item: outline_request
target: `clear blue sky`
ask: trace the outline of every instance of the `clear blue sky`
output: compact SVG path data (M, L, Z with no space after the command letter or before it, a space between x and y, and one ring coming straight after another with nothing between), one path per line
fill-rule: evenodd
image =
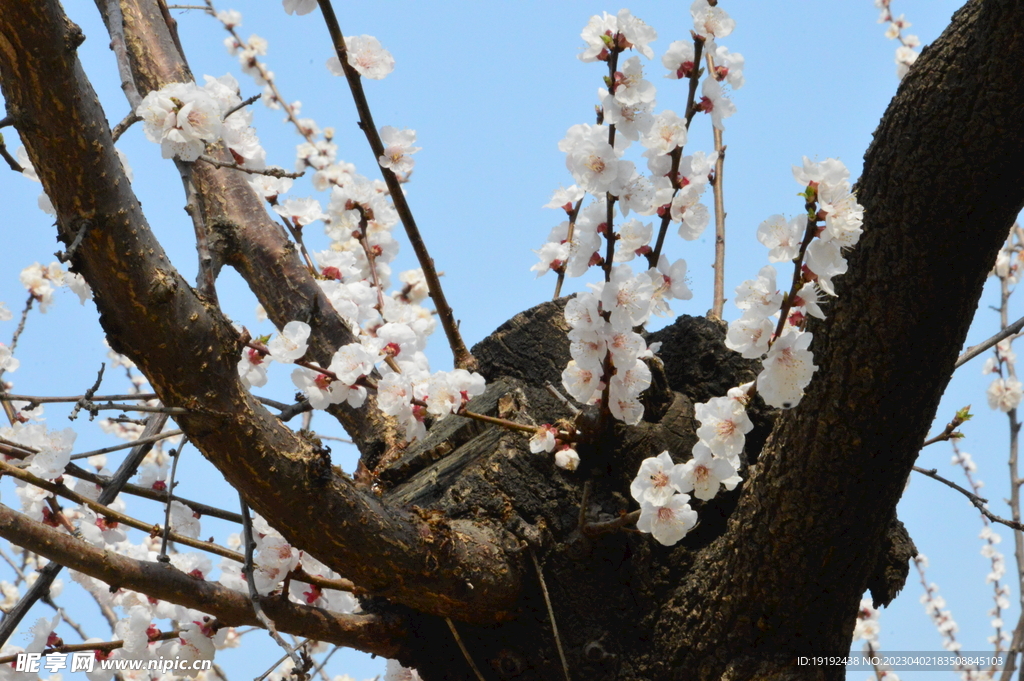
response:
M551 297L553 276L535 279L529 269L550 228L561 220L560 213L542 208L555 188L572 183L556 145L573 123L591 122L603 66L578 62L579 33L591 14L620 7L580 2L464 2L420 3L394 0L384 8L356 2L337 6L345 34L374 34L395 55L396 70L382 82L368 81L365 87L378 125L415 128L421 148L408 196L468 343L477 342L515 313ZM753 239L758 223L773 213L795 214L802 208L789 168L803 156L841 158L857 177L872 132L896 88L893 42L886 39L871 0L785 3L721 1L738 23L734 34L721 42L746 57L746 84L734 97L739 112L726 122L725 192L728 215L727 293L766 263L766 251ZM268 62L286 98L303 101L302 114L336 130L339 155L369 176L375 169L343 80L329 75L324 65L332 51L318 11L304 17L286 16L277 0L217 5L243 12L242 36L257 34L269 40ZM953 492L929 480L915 478L899 511L919 549L932 559L929 579L938 583L960 626L965 650L986 650L991 590L986 584L977 513ZM18 392L73 395L87 388L105 354L93 306L64 291L49 314L33 313L18 351L23 366L12 376ZM177 173L136 125L119 143L135 170L134 187L155 230L186 279L195 279L195 251ZM52 220L34 207L39 186L8 173L0 188L6 211L5 247L0 252L0 299L17 313L25 297L17 272L34 261L49 263L57 247ZM988 411L978 358L955 377L938 415L937 432L958 407L972 402L978 417L965 427L964 450L974 454L994 510L1005 515L1006 418ZM104 31L92 2L70 0L65 6L88 38L79 51L113 125L128 112ZM685 87L661 77L660 57L670 42L689 37L688 2L632 2L630 9L660 33L647 73L659 89L659 108L684 109ZM174 11L194 74L236 74L245 96L259 92L223 48L220 24L198 11ZM938 650L940 640L918 601L921 590L913 573L904 594L882 617L882 648L890 650ZM689 261L694 300L674 306L677 312L702 315L711 305L711 239L685 243L672 236L666 250ZM894 0L895 13L905 13L924 44L937 37L960 2L954 0ZM298 138L274 113L256 104L257 128L271 163L291 167ZM228 270L218 284L227 313L254 330L270 331L253 320L254 299ZM278 656L276 648L249 643L244 656L230 652L217 656L235 679L258 674ZM193 449L181 491L195 497L229 493ZM332 672L370 678L381 668L380 662L338 655ZM919 462L956 478L946 445L925 449ZM983 307L996 300L988 295L968 341L975 343L995 332L998 317ZM686 151L713 149L708 122L697 118ZM108 444L95 426L79 420L81 448ZM279 369L264 394L291 395L287 372ZM435 368L445 368L450 361L439 331L430 353ZM106 636L86 601L71 611ZM405 241L395 272L414 267ZM1011 533L1000 529L1010 571L1013 567ZM314 195L307 181L299 181L291 196ZM0 323L0 341L8 343L14 323ZM59 410L48 408L50 426L64 426ZM322 416L314 422L328 434L339 435ZM153 513L133 500L128 509L136 514ZM211 523L203 531L221 536L227 530ZM10 149L18 147L13 130L4 129ZM349 468L353 459L339 447L335 452ZM1017 610L1003 617L1012 626ZM123 388L113 377L105 387ZM727 319L739 313L727 304ZM61 601L75 605L71 591Z

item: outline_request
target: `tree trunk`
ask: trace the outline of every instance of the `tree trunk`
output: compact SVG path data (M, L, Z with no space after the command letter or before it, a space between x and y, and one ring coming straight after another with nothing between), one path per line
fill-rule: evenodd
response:
M884 603L898 590L913 548L894 516L897 502L951 372L994 257L1024 197L1024 0L971 0L910 71L875 135L858 188L866 228L825 322L812 325L817 372L800 407L781 414L755 405L742 487L698 508L702 524L675 548L631 531L584 535L580 525L613 519L635 507L627 491L641 461L664 450L685 461L696 439L693 405L754 377L758 367L723 348L724 328L709 320L686 317L651 338L665 342L646 397L646 421L580 444L581 469L572 474L554 468L550 456L529 454L526 436L450 417L436 424L425 441L395 455L391 428L378 412L335 414L358 435L382 498L331 470L328 456L277 421L237 383L238 338L213 302L195 293L165 260L116 161L106 124L74 55L78 36L53 3L0 0L0 80L8 109L58 213L60 236L66 243L87 229L73 263L92 285L111 344L138 363L166 404L191 410L178 422L200 449L287 538L361 586L365 610L407 621L407 640L397 656L429 680L475 680L467 655L487 679L559 679L567 672L572 679L841 679L842 668L800 667L795 656L848 651L857 605L867 587ZM473 350L491 387L470 408L530 424L574 417L549 391L569 358L560 302L543 304L514 318ZM321 297L296 264L294 251L240 218L251 213L224 173L202 172L203 205L230 244L227 263L257 276L249 284L277 321ZM134 42L136 78L150 89L187 66L165 38L153 38L162 51L150 69L140 67L149 50ZM338 346L327 331L338 322L317 303L315 352L326 357ZM125 21L141 31L156 15L148 3L121 0Z

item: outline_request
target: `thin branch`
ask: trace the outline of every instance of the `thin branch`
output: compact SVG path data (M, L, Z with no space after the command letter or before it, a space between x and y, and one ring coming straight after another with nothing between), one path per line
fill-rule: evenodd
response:
M341 649L340 646L336 646L331 649L320 663L312 670L312 674L314 675L318 673L324 674L324 679L327 679L326 674L322 671L329 661L333 655Z
M580 409L575 406L548 381L545 385L546 390L569 410L575 415L579 414Z
M204 551L244 564L245 556L215 543L192 538L173 531L168 516L163 527L142 521L97 502L62 485L45 480L0 460L0 471L25 482L87 507L99 516L147 533L151 535L162 534L166 541L172 541L182 545ZM353 591L357 588L351 581L344 579L331 579L308 573L299 567L288 574L290 578L326 589L345 591ZM68 531L77 535L77 529L67 526ZM165 544L161 552L163 556L167 556ZM171 501L179 499L172 497Z
M255 585L253 551L256 545L253 535L252 526L249 509L243 496L239 493L239 499L243 524L243 539L245 546L245 553L243 567L243 573L246 579L251 604L256 617L267 630L278 645L284 649L291 658L297 670L303 668L303 662L295 650L288 645L280 635L272 619L263 612L260 601L260 596Z
M466 660L479 681L485 681L484 677L472 658L469 652L461 638L452 620L446 617L445 620L459 648L463 654Z
M89 411L115 410L129 412L139 412L158 413L175 416L185 415L191 413L188 409L177 407L154 406L113 403L97 404L90 401L85 408Z
M129 483L124 485L123 493L163 503L170 500L182 503L204 516L214 517L241 524L241 515L172 494L168 491L159 491ZM102 487L110 484L110 478L87 471L71 463L66 469L66 474L92 483Z
M685 112L685 126L688 131L697 109L695 105L696 93L701 75L703 71L699 66L701 62L705 41L703 37L699 36L691 31L694 42L694 56L693 67L688 80L688 91ZM647 256L650 267L657 267L662 250L668 227L671 222L671 200L664 212L654 250ZM679 190L678 170L682 155L682 147L677 147L672 153L672 167L669 175L674 187L672 199L674 199Z
M558 631L556 622L549 594L540 564L533 549L531 547L529 551L534 566L539 579L548 613L557 649L559 654L563 669L564 675L566 681L571 681L568 665Z
M566 238L566 242L571 246L575 230L575 224L579 214L584 198L580 198L569 213L569 224ZM553 296L553 300L559 298L561 294L561 289L564 281L566 264L564 262L562 266L558 271L556 284Z
M137 445L144 444L153 443L183 434L180 429L173 429L148 438L140 438L120 445L116 445L72 455L70 458L71 461L84 459L99 455L130 448Z
M59 251L54 254L61 263L65 263L69 262L82 242L86 234L92 225L92 221L87 219L81 219L78 230L74 238L66 251Z
M133 111L132 111L123 118L111 131L113 141L116 143L123 134L134 124L141 121L143 119Z
M924 441L922 448L938 442L958 439L964 436L955 430L973 416L969 413L970 405L966 406L956 412L954 418L947 424L942 432L934 437Z
M221 264L219 257L215 258L211 248L208 230L205 223L203 213L192 176L192 164L176 160L176 164L186 197L185 211L190 217L193 224L198 258L197 285L198 292L205 297L214 305L218 305L216 289L216 280Z
M725 243L725 220L726 216L724 204L723 176L724 162L726 147L723 143L723 133L719 128L713 127L715 149L718 155L715 166L715 175L712 185L714 198L715 220L715 236L714 283L713 305L711 311L711 318L721 319L723 314L725 295L724 291ZM710 51L705 54L709 78L714 78L715 68L713 56Z
M284 662L291 656L291 652L289 651L274 662L260 675L253 680L256 681L264 681L268 677Z
M1004 339L1021 331L1024 329L1024 316L1013 323L1009 325L988 339L977 345L969 347L955 362L954 368L958 368L965 363L994 346Z
M237 163L225 163L217 160L207 155L200 155L197 159L218 168L224 168L236 170L250 174L264 175L279 178L288 178L295 179L300 178L305 174L301 172L288 172L281 168L273 167L262 169L254 169L241 166Z
M81 409L91 404L91 400L101 385L105 369L105 363L101 363L101 366L94 384L86 391L81 400L77 401L69 416L69 420L75 420ZM72 248L75 248L73 243Z
M118 0L97 0L97 4L111 39L110 48L114 53L121 82L121 87L133 111L137 110L141 104L142 98L136 86L129 59L124 30L124 21L120 5Z
M25 170L18 162L8 151L4 142L4 138L0 134L0 155L7 163L12 171L20 173L24 173Z
M628 526L636 523L640 515L640 509L632 512L624 514L613 520L595 523L590 523L583 525L582 529L583 533L589 536L595 536L606 533L617 531Z
M971 492L951 481L937 474L936 469L924 469L914 465L913 470L938 481L960 492L967 497L970 502L987 518L993 522L999 523L1018 531L1024 530L1024 523L1019 522L1002 518L991 513L987 508L987 500Z
M381 166L380 169L390 192L393 203L415 252L453 354L455 367L471 370L476 368L477 362L466 347L451 309L444 295L438 275L415 221L398 177L392 170ZM367 138L375 158L379 159L384 156L385 149L373 120L365 94L362 87L360 75L348 62L345 40L330 0L318 0L326 24L335 48L336 54L343 69L360 118L359 124Z
M14 394L4 394L0 396L0 400L11 401L24 401L32 405L52 403L66 403L77 402L83 399L85 395L69 396L38 396ZM92 399L96 402L109 402L113 401L134 399L145 400L157 399L157 395L154 393L136 394L121 394L94 396Z
M86 651L97 651L110 652L124 646L124 640L114 640L112 641L62 645L45 648L41 653L44 657L51 654L60 653L68 653ZM180 631L175 630L167 632L161 632L157 635L148 637L149 642L154 642L172 640L180 636ZM0 664L9 664L15 662L19 656L19 653L0 657Z
M242 101L238 104L231 108L223 115L222 120L225 120L234 113L254 103L262 97L262 93L258 93Z
M171 537L171 523L170 518L173 501L169 499L165 504L165 521L162 535L161 550L158 556L158 561L163 562L169 562L170 558L167 552L168 544ZM176 485L175 479L177 466L180 459L181 453L188 441L186 436L181 442L176 450L172 449L170 453L173 459L170 476L167 486L168 492L173 492Z
M208 613L228 626L261 625L247 596L214 582L199 580L169 566L157 562L136 560L111 551L99 549L0 505L0 537L44 557L107 583ZM278 598L264 598L260 603L284 632L346 646L390 658L401 654L407 634L404 620L395 616L385 618L372 614L344 615Z

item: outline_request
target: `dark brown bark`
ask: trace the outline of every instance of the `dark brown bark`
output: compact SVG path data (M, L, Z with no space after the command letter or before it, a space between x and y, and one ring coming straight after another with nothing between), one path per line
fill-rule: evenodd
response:
M207 240L217 262L224 262L238 271L278 328L293 320L306 321L311 327L307 359L327 366L336 348L355 340L351 330L330 304L281 227L268 214L261 200L248 184L249 176L242 172L201 163L185 164L195 188ZM119 3L124 24L120 27L109 26L110 16L103 14L112 33L123 31L128 61L136 89L141 97L170 83L192 81L193 77L157 2L150 0L125 0ZM335 405L330 409L372 464L398 441L396 424L377 409L372 396L361 409L353 409L347 405ZM225 163L234 163L230 153L219 144L208 148L208 154Z
M664 677L715 678L722 674L810 673L793 665L794 652L848 650L855 610L873 571L882 541L965 337L994 256L1024 202L1024 33L1024 2L974 0L957 13L945 34L923 53L886 112L867 153L857 195L865 208L864 237L851 255L849 273L841 279L826 322L812 327L817 374L800 406L783 416L750 476L726 533L702 554L673 595L657 627L657 647L664 655ZM839 670L823 676L842 677Z
M10 541L42 556L58 560L70 568L106 582L116 589L125 588L202 611L215 617L225 626L262 626L247 596L212 582L197 580L167 563L141 561L88 545L61 531L48 527L0 504L0 534ZM401 655L406 632L404 622L397 616L359 615L341 615L310 606L292 603L275 595L261 598L261 606L280 631L352 647L388 657Z
M71 262L92 286L102 325L114 349L136 361L165 405L190 409L178 422L192 440L261 515L275 523L292 543L309 548L319 559L370 592L385 592L396 601L439 614L486 622L508 618L518 591L518 561L505 556L506 537L483 524L423 517L384 505L331 467L329 454L276 421L241 385L235 369L241 348L238 335L217 307L197 295L175 270L151 232L117 158L104 114L74 52L82 38L79 28L66 19L56 2L34 3L7 2L0 5L0 75L6 106L57 212L59 237L69 244L83 228L87 230Z
M627 487L641 460L667 449L683 460L696 440L692 406L753 377L758 366L725 351L720 324L686 317L656 336L666 344L653 369L658 387L647 394L647 421L579 445L584 464L574 475L555 469L549 456L529 454L525 436L451 418L434 425L428 438L403 453L381 473L383 499L366 496L322 464L317 451L271 418L238 384L234 371L238 340L213 304L195 295L165 260L116 164L104 119L73 56L75 33L51 5L0 1L0 73L9 110L60 216L61 237L67 242L87 219L91 225L74 263L95 289L104 327L118 348L141 366L166 404L193 409L180 425L251 503L299 547L307 549L362 587L366 611L401 616L412 634L397 654L429 679L475 679L441 617L450 616L485 678L554 679L563 675L548 613L529 554L538 556L573 679L839 679L844 671L796 666L795 655L848 651L858 600L868 587L882 603L898 590L913 546L895 519L895 506L950 375L996 250L1024 201L1024 24L1024 0L971 0L907 76L875 135L857 191L866 211L865 231L825 323L812 326L817 373L801 406L782 415L756 405L743 487L700 507L701 525L675 548L627 531L589 538L579 528L585 484L590 490L583 518L597 522L634 509ZM520 314L472 350L491 385L471 408L529 424L570 416L543 386L558 381L568 355L559 301ZM227 258L244 272L261 264L267 280L250 286L282 289L277 321L287 321L316 294L283 237L237 225L224 228ZM142 29L133 40L137 79L151 87L182 72L138 65L183 63L167 33L150 52ZM238 197L228 182L237 172L199 177L209 217ZM124 0L125 23L132 26L143 5ZM262 208L233 206L226 223ZM65 142L47 135L52 128L69 131Z

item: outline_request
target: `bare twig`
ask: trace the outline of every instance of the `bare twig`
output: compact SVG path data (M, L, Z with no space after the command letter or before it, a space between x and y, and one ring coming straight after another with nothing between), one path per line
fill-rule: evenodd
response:
M472 658L469 652L461 638L452 620L446 617L445 620L456 641L457 644L469 665L479 681L485 681L484 677Z
M208 299L212 304L217 305L216 280L221 265L220 258L216 258L211 248L209 236L199 199L192 177L192 169L191 164L176 160L176 164L186 197L185 211L190 217L193 224L198 258L197 285L198 292Z
M227 111L223 116L223 120L225 120L234 113L254 103L262 97L262 93L259 93L244 100Z
M112 136L112 140L116 143L123 134L134 124L141 121L141 117L132 111L123 118L111 131Z
M951 481L937 474L936 469L924 469L914 465L913 470L938 481L960 492L967 497L970 502L987 518L993 522L999 523L1016 530L1024 530L1024 524L1017 521L1002 518L991 513L987 508L987 500L973 493Z
M0 155L7 163L13 172L23 173L25 169L17 161L8 151L4 142L4 138L0 134Z
M609 521L585 524L582 529L584 534L591 536L595 536L606 533L617 531L628 526L636 523L640 515L640 510L636 510Z
M99 455L130 448L137 445L144 444L153 443L183 434L180 429L173 429L148 438L140 438L124 444L111 446L81 453L72 455L69 460L79 460L88 458Z
M264 175L279 178L287 178L296 179L302 177L304 173L300 172L288 172L281 168L273 167L262 169L255 169L243 167L236 163L224 163L206 155L200 155L197 159L219 168L224 168L236 170L250 174Z
M723 179L724 159L727 147L723 144L723 133L719 128L713 127L715 149L718 155L715 166L715 175L712 184L714 198L715 220L715 236L714 283L713 305L711 311L711 318L722 319L725 296L724 290L725 244L725 217ZM705 55L708 71L708 78L714 78L715 68L713 56L709 50Z
M60 251L53 253L61 263L66 263L70 261L74 254L77 250L84 238L87 232L92 226L92 221L87 219L81 219L78 230L74 238L66 251Z
M101 366L94 384L86 391L81 400L77 401L69 416L69 420L75 420L79 412L83 407L86 408L91 404L91 400L100 387L103 377L105 369L105 363L101 363Z
M32 405L52 403L66 403L77 402L83 399L85 395L69 396L40 396L13 394L0 395L0 400L11 401L24 401ZM157 399L156 393L148 393L142 394L138 393L136 394L120 394L95 396L91 399L96 402L109 402L113 401L134 399L145 400Z
M170 558L167 552L168 545L171 535L171 524L170 520L172 504L174 503L169 498L165 505L165 521L162 535L161 550L157 558L161 562L169 562ZM172 449L170 453L173 459L170 476L167 487L168 492L173 492L176 485L175 479L177 466L182 452L188 441L187 436L182 441L176 450Z
M128 55L124 31L124 20L118 0L97 0L97 4L102 16L108 32L111 37L110 48L114 53L116 60L122 88L133 111L138 109L142 101L142 97L139 93L134 80Z
M1007 326L991 337L983 342L969 348L956 360L954 368L958 368L962 365L1010 336L1018 333L1024 329L1024 316L1013 323Z
M563 669L564 675L566 681L571 681L568 664L559 635L549 594L540 564L533 549L530 547L529 552L540 582L544 599L546 604L557 649L559 654Z
M121 492L163 503L169 500L178 501L204 516L214 517L241 524L241 515L172 494L168 491L159 491L133 484L125 484ZM67 474L103 487L111 483L110 478L92 473L81 468L74 464L70 464L66 469Z

